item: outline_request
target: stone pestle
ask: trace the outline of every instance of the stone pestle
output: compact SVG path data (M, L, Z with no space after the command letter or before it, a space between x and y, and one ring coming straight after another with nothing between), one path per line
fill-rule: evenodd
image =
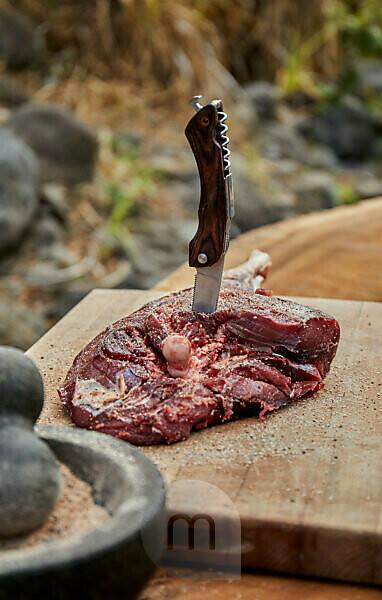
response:
M60 490L60 476L57 461L51 450L34 432L34 425L42 410L44 398L44 390L41 375L32 361L19 350L10 347L0 346L0 537L8 537L20 535L30 532L43 524L55 505Z

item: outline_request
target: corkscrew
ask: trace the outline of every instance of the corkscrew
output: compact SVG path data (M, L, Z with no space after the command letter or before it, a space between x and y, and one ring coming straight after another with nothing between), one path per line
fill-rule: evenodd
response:
M227 135L228 127L225 123L227 118L227 114L222 110L218 111L218 134L221 147L222 147L223 163L225 177L229 175L231 167L231 163L229 159L231 152L228 146L230 140Z
M197 269L194 290L193 310L200 312L212 312L216 309L220 288L225 256L229 243L230 222L234 214L233 192L229 143L227 120L227 116L221 100L213 100L203 106L200 102L201 96L194 96L190 102L196 113L187 126L185 132L195 157L200 176L201 192L199 208L199 225L196 234L190 243L189 254L189 264Z

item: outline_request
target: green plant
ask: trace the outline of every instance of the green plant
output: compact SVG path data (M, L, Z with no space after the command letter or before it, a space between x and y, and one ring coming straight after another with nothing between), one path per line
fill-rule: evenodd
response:
M382 98L378 95L371 93L366 95L365 101L371 115L375 117L377 120L382 121Z
M355 5L343 0L336 0L329 5L327 12L327 21L334 26L342 37L346 52L353 56L358 55L378 58L382 57L382 3L378 0L358 0Z
M356 203L359 201L359 194L355 191L353 187L349 182L343 181L339 181L336 186L335 193L335 203L338 205L348 205Z
M344 0L332 0L326 4L325 14L327 26L331 28L339 41L341 49L341 59L338 74L335 80L320 83L320 92L322 100L333 103L339 101L345 94L352 94L359 91L358 81L357 58L381 59L382 55L382 5L380 0L356 0L351 3ZM372 113L379 114L380 107L378 99L372 98L364 98Z
M107 182L106 187L106 192L109 198L111 206L111 210L108 222L109 229L112 233L117 234L122 226L125 226L125 221L127 217L138 212L137 202L143 198L148 199L155 191L155 185L153 179L153 172L148 168L132 175L130 181L126 183L118 183L115 181Z
M303 91L315 97L321 97L322 92L321 85L321 78L322 74L317 69L317 57L322 53L325 48L335 44L338 31L330 20L323 19L322 26L316 30L313 34L307 37L296 31L292 31L286 47L276 47L275 49L280 59L281 65L277 72L276 79L284 94L287 95L297 91Z
M323 25L314 34L307 38L297 32L291 33L288 45L284 48L277 47L276 51L280 57L281 65L277 74L277 81L286 95L301 90L326 101L335 102L342 96L354 90L357 82L355 67L355 59L359 57L382 58L382 0L356 0L352 2L345 0L329 0L322 3ZM326 46L336 41L339 48L336 78L329 80L322 80L319 76L314 59L318 52Z
M304 42L296 37L292 40L290 47L283 51L282 65L277 75L277 81L281 89L283 94L288 95L296 91L303 91L316 96L318 93L318 88L316 82L316 76L312 67L312 57L321 42L319 35L315 35Z
M137 145L119 136L114 137L110 130L101 130L100 135L101 150L100 155L100 174L98 184L98 201L107 213L107 227L110 233L119 238L127 246L129 242L129 229L127 220L138 215L142 209L155 195L157 191L157 181L159 174L140 154Z

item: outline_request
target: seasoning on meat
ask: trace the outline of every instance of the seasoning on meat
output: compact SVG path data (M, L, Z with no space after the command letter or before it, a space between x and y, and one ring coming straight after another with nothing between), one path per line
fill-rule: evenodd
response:
M192 295L191 290L184 290L146 304L139 310L114 324L98 335L76 358L59 393L73 420L78 426L101 431L138 445L172 443L187 439L192 431L245 416L255 415L262 417L267 413L312 394L321 388L337 349L340 331L336 319L322 312L287 300L266 296L232 287L222 290L217 311L209 315L191 311Z

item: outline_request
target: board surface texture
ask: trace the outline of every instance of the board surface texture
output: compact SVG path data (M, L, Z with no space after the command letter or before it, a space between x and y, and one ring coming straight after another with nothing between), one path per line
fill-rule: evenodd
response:
M273 264L266 281L266 287L278 295L287 295L347 299L363 301L382 301L382 275L381 266L382 244L381 228L382 218L382 197L332 209L298 216L251 230L232 240L226 257L225 269L235 267L246 260L254 248L258 248L270 255ZM183 265L155 286L157 290L168 291L193 285L194 272L187 265Z
M241 560L243 566L282 572L325 577L349 581L382 584L382 423L381 419L382 387L381 335L382 331L382 307L379 303L316 299L308 298L301 301L330 313L338 319L342 332L340 346L324 389L315 396L278 411L261 422L254 417L193 433L189 440L175 445L151 447L144 450L159 466L169 485L168 507L171 514L190 514L207 513L218 523L228 524L238 513L241 523ZM127 290L96 290L90 294L28 351L42 371L46 388L46 400L40 423L70 424L56 392L76 354L103 328L162 293ZM206 483L227 499L227 505L208 496ZM186 487L174 482L195 481L194 494L185 494ZM230 550L233 559L240 552L240 546Z

